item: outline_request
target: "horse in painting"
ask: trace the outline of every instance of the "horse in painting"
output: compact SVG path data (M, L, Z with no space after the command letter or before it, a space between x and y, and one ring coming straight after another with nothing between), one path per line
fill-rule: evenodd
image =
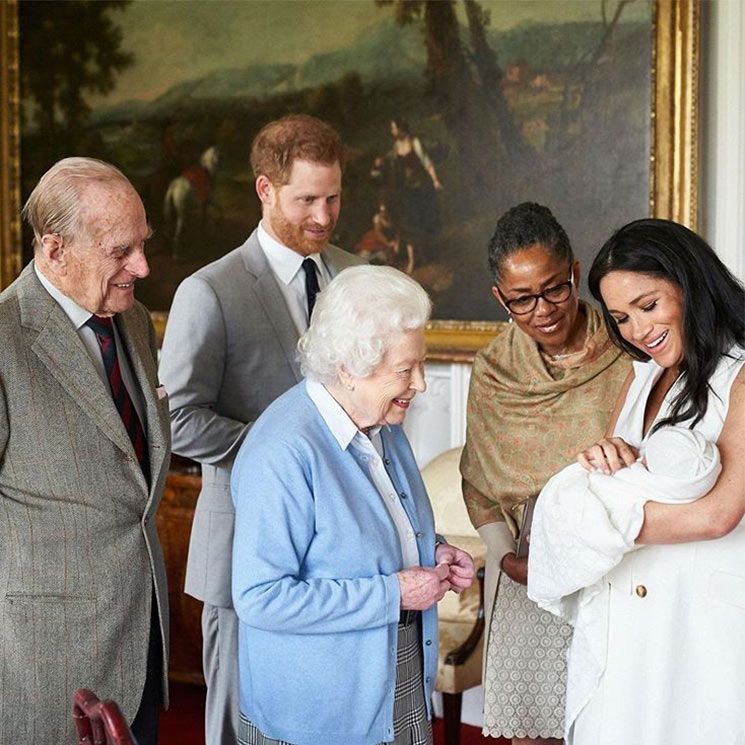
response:
M167 237L171 245L172 257L181 258L186 240L187 228L192 228L201 234L206 223L208 209L211 207L219 213L219 207L212 201L213 181L221 159L217 146L210 146L201 154L198 164L186 167L181 174L172 180L168 186L164 197L163 208Z

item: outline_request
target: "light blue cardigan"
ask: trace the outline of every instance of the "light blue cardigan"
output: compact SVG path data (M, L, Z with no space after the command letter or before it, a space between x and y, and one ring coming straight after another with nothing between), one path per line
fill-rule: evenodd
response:
M242 712L267 736L300 745L371 745L393 739L393 710L400 594L396 572L403 566L399 541L387 509L354 448L341 449L301 382L275 401L253 425L238 454L232 474L232 493L236 511L233 557L233 602L239 618L240 703ZM381 430L389 473L416 533L422 566L434 566L435 538L432 510L406 436L398 425ZM423 612L424 696L429 708L437 663L437 625L435 608Z

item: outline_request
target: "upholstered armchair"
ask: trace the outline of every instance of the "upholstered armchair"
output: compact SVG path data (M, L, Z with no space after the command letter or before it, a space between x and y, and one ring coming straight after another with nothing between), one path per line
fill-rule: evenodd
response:
M484 625L483 580L486 549L480 537L471 524L463 501L459 465L462 448L454 448L438 456L424 468L422 473L434 511L436 529L447 541L472 554L478 573L478 581L459 596L449 591L438 606L439 622L439 659L436 689L442 693L443 701L446 745L457 745L459 741L462 695L463 691L481 684Z

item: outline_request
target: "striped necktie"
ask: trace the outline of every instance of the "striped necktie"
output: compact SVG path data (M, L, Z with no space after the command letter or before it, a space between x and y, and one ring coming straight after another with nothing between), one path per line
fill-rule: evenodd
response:
M137 459L148 482L150 477L147 444L143 428L131 398L123 381L115 342L112 318L93 315L85 324L94 331L98 341L112 396L133 446Z

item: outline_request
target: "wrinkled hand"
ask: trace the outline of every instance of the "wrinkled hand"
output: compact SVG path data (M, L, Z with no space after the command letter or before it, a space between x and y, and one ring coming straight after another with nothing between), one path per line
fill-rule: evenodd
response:
M518 558L513 551L504 555L501 564L501 570L514 581L523 585L527 585L528 565L528 558L524 557Z
M625 467L632 465L638 457L638 450L627 443L622 438L616 437L604 438L588 448L578 453L577 460L587 471L599 471L608 475L613 474Z
M454 546L447 544L438 544L436 551L436 561L438 565L443 563L449 566L449 574L447 578L451 588L454 592L459 593L471 586L475 575L475 568L472 557L466 552Z
M450 588L448 578L451 569L448 564L443 563L433 567L424 567L418 566L403 570L397 573L400 589L400 595L401 601L400 606L402 610L425 610L436 604Z

